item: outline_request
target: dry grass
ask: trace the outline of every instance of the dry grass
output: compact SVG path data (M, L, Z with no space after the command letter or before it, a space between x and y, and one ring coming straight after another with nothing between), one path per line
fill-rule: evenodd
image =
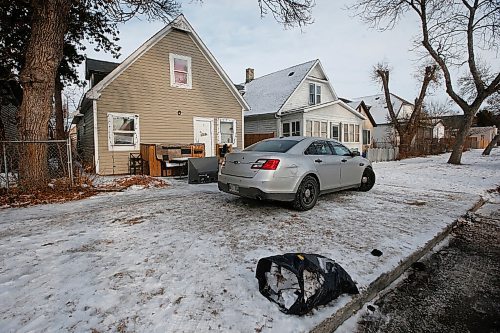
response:
M116 179L112 182L97 186L94 186L95 177L82 175L76 178L74 187L70 187L67 179L60 179L52 180L45 189L30 190L26 190L16 187L11 188L8 192L4 189L0 189L0 208L22 207L43 204L60 203L83 199L94 195L103 191L121 191L132 186L140 186L144 188L163 188L169 186L166 182L160 179L148 176L129 176ZM142 221L128 221L132 224L140 223Z
M99 186L99 188L112 188L114 187L124 189L128 188L132 186L140 186L146 188L163 188L169 186L166 182L158 178L147 176L127 176L120 178L116 179L111 183Z

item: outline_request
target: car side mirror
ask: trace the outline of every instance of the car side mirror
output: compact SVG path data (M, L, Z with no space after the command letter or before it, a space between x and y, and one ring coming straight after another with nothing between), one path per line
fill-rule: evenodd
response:
M353 157L360 156L360 155L359 151L351 151L351 156Z

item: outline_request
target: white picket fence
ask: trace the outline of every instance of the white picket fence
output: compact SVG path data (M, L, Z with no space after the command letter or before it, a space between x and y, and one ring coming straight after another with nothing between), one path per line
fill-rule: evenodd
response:
M371 162L375 162L390 161L397 159L397 158L399 154L399 150L398 146L393 148L369 148L367 151L367 157Z

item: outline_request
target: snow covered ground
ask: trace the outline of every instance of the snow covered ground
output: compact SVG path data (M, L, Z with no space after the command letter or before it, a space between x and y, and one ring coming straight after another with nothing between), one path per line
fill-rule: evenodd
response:
M171 186L161 189L131 189L121 193L107 193L77 202L0 210L0 332L52 332L56 331L181 332L229 331L254 332L307 332L351 299L346 295L304 317L285 315L259 293L254 271L259 257L289 252L305 252L322 254L335 260L351 275L361 291L372 281L389 270L470 208L486 190L500 186L500 149L495 149L490 157L482 157L479 150L465 153L461 166L446 165L447 155L374 164L378 182L370 193L347 191L322 197L314 209L306 212L296 212L283 205L247 200L219 192L216 184L192 185L173 180ZM376 258L369 253L376 247L384 254Z

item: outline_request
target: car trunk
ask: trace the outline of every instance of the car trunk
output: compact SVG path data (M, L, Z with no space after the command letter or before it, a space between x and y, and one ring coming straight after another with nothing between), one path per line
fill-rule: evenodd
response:
M246 178L253 178L259 171L259 169L251 169L252 165L259 159L264 159L270 155L266 152L243 152L241 153L231 153L227 155L225 159L225 166L222 168L221 173L226 175L235 176Z

